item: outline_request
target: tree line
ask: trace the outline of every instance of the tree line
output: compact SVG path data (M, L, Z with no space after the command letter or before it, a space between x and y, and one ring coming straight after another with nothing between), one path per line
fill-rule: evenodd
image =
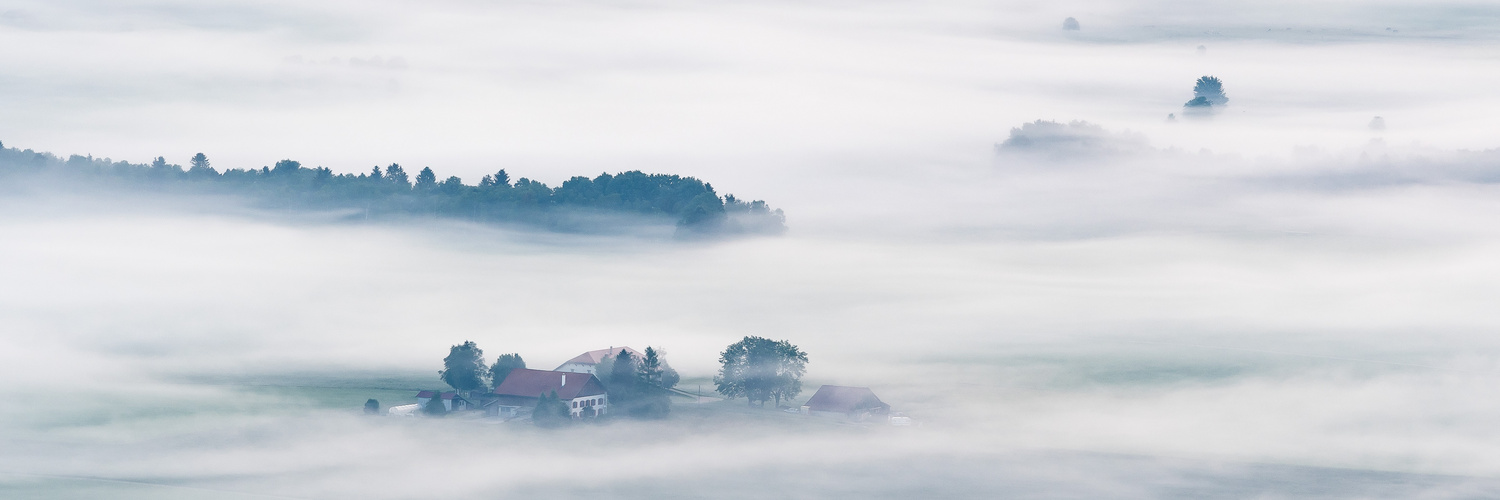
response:
M186 168L158 157L149 165L74 155L64 159L45 153L0 146L0 177L36 176L75 185L234 195L252 199L269 208L295 209L346 210L354 217L435 216L489 223L518 223L562 231L592 232L619 225L613 222L599 223L589 216L631 216L647 223L675 223L678 236L729 234L780 234L785 231L785 216L781 209L771 209L764 201L740 199L731 194L720 196L711 185L693 177L630 171L588 177L575 176L554 187L524 177L515 179L503 168L471 185L454 176L442 179L428 166L411 175L404 166L395 163L363 173L336 173L322 166L309 168L289 158L258 169L216 169L202 152L193 156Z

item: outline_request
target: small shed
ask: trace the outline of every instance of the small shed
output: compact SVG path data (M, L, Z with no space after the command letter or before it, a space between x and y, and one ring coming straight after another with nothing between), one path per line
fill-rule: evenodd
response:
M418 392L416 396L417 405L423 408L435 397L442 401L445 411L460 411L469 409L478 408L472 402L452 391L440 393L436 391L426 390Z
M803 412L810 415L839 416L857 420L863 420L873 417L883 417L889 414L891 406L881 401L868 387L858 387L823 385L802 407Z

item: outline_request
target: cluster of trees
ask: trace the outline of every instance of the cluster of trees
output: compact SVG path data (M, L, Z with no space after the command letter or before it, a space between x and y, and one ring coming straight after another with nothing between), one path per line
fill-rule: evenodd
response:
M606 385L610 405L615 412L621 412L634 418L655 419L663 418L670 413L669 391L680 381L680 376L666 361L663 351L648 346L639 359L624 349L616 356L601 363L598 369Z
M728 398L745 397L750 405L763 405L768 401L774 400L778 408L782 401L796 397L801 391L801 378L805 371L808 359L806 353L786 340L775 341L757 336L747 336L740 341L730 345L720 354L721 369L714 379L718 392Z
M540 397L537 405L532 414L532 420L535 425L547 428L553 428L562 426L572 422L571 411L567 403L562 401L555 390L549 394L545 394Z
M368 173L338 174L325 167L308 168L290 159L257 169L216 170L203 152L193 156L187 169L158 157L148 166L75 155L64 160L47 153L4 148L0 143L0 175L37 174L59 180L69 186L83 184L243 196L259 201L268 207L290 209L347 209L359 217L432 216L458 218L479 222L533 224L560 231L592 231L620 225L596 222L599 216L628 215L645 223L675 223L680 236L727 234L779 234L785 231L785 214L760 200L746 201L731 195L720 196L711 185L691 177L630 171L589 177L576 176L554 187L524 177L513 181L504 168L470 186L454 175L441 180L431 168L424 167L413 176L400 164L372 168Z
M497 357L492 365L485 365L483 350L474 342L465 340L462 344L451 346L448 356L443 359L444 368L438 372L440 379L457 391L467 393L498 387L513 369L526 368L525 362L518 353L503 354Z

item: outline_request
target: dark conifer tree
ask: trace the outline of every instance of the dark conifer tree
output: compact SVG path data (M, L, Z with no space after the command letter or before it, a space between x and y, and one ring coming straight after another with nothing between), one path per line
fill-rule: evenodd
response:
M432 191L436 186L436 178L435 174L430 167L424 167L419 173L416 178L414 189L421 191Z
M408 175L400 165L393 163L386 168L384 179L389 183L400 188L406 189L410 189L411 185Z
M209 160L204 153L199 152L191 158L188 173L197 176L217 176L218 172L211 167Z

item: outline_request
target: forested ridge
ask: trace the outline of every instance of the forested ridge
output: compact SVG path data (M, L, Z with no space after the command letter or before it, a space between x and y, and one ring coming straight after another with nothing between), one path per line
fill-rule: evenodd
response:
M9 184L32 182L64 187L153 190L177 193L237 195L269 208L290 209L348 210L354 217L438 216L479 222L525 224L558 231L589 232L617 226L625 215L636 225L674 224L679 237L744 234L783 234L785 218L781 209L772 210L764 201L749 201L716 193L712 185L691 177L630 171L593 177L575 176L556 187L522 177L513 181L504 168L470 186L454 175L440 180L430 167L411 174L398 164L372 168L367 174L335 173L326 167L306 167L290 159L257 169L215 169L201 152L185 168L158 157L151 165L74 155L64 159L49 153L0 146L0 179Z

